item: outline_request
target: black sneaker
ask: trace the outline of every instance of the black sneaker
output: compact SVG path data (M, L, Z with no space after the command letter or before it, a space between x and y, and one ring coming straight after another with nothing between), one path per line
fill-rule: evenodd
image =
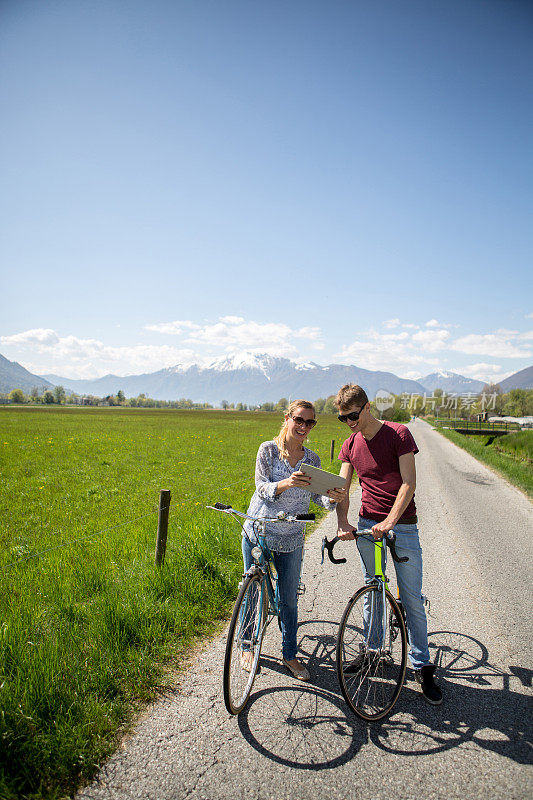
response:
M361 671L363 667L369 663L369 659L365 651L363 651L358 654L354 660L346 665L343 669L343 673L349 676L354 675Z
M359 653L353 661L348 663L343 669L343 673L348 676L357 674L359 672L364 668L376 665L384 656L378 651L372 650L367 650L362 646Z
M434 673L436 669L436 665L428 665L415 670L415 679L421 686L424 698L430 703L434 705L438 705L442 703L443 695L441 690L434 680Z

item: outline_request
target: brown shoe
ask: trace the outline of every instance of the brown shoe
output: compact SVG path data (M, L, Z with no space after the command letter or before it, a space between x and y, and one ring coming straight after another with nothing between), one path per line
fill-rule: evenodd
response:
M289 661L283 658L283 663L297 680L306 681L310 680L310 674L305 666L296 658Z

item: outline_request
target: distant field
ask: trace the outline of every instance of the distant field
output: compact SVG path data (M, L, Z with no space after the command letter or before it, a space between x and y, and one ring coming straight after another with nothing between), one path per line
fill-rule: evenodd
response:
M0 558L0 798L59 797L95 771L95 766L113 747L117 731L137 702L150 698L165 679L166 664L177 664L193 637L209 631L225 616L234 596L241 571L240 532L222 517L204 508L219 499L245 511L253 489L253 471L258 443L277 434L282 416L276 413L156 410L28 408L0 408L0 515L2 520ZM324 467L338 471L341 462L329 463L330 439L337 438L336 454L345 432L333 416L321 416L308 445L320 453ZM159 573L153 565L159 489L172 490L166 563Z

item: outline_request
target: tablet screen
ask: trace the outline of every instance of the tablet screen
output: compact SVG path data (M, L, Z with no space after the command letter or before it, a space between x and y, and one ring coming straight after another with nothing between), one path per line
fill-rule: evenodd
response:
M347 483L347 479L308 464L304 464L300 466L300 471L311 478L310 486L304 487L309 492L327 496L327 490L337 488L345 488Z

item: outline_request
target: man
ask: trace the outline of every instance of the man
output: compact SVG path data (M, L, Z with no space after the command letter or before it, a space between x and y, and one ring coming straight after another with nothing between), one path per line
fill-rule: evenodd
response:
M406 426L396 423L378 420L372 415L366 392L358 385L346 384L337 393L335 404L339 411L339 420L346 423L352 434L343 444L338 458L343 462L340 473L350 483L355 469L362 488L362 505L359 513L358 530L371 529L375 539L380 539L392 529L396 535L396 549L399 557L407 556L409 560L403 563L394 562L400 595L405 610L410 644L409 656L426 701L436 705L442 703L442 692L434 680L435 666L430 663L427 633L427 623L422 592L422 555L419 541L414 496L416 481L415 455L418 451L414 438ZM354 526L348 523L349 493L337 506L339 539L354 539ZM367 583L373 576L366 571L362 559Z

